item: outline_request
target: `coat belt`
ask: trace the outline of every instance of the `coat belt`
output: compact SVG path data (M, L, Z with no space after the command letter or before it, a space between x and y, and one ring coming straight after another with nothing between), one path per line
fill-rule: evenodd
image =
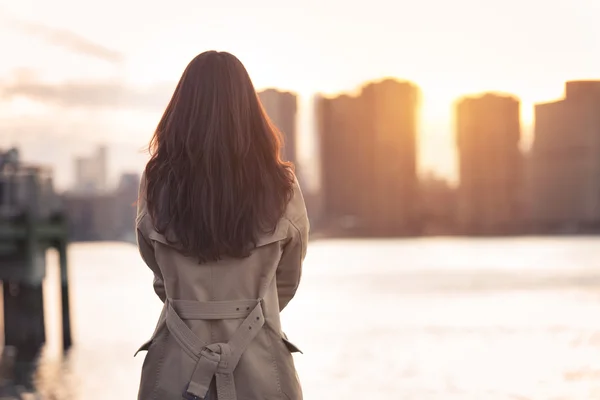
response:
M166 304L166 324L170 332L179 344L196 362L189 384L183 393L183 398L190 400L200 400L206 397L212 378L216 378L217 400L237 400L233 373L243 353L265 323L261 299L253 300L210 302L203 302L167 299ZM183 320L198 319L236 319L245 318L227 343L218 343L208 344L196 336Z

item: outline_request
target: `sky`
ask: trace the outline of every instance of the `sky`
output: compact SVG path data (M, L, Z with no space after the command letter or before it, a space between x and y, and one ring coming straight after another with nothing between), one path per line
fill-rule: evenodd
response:
M73 154L91 153L93 144L107 142L120 149L113 153L113 174L124 169L142 168L145 157L142 152L185 66L196 54L211 49L230 51L243 61L258 89L272 87L295 91L300 95L300 163L314 174L316 150L309 110L311 97L316 93L334 93L354 90L365 81L389 77L416 82L422 92L419 157L421 171L431 170L454 181L456 177L452 113L453 102L462 95L490 91L508 92L522 99L521 112L527 146L533 120L533 104L562 97L565 80L600 78L600 0L421 0L319 1L225 0L221 1L189 0L154 2L131 0L18 0L0 0L0 137L0 145L20 144L26 158L55 165L59 182L69 182Z

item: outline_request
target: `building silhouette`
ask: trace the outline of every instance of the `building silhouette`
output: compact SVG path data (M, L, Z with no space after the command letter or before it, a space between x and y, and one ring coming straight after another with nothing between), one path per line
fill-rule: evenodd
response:
M137 208L138 192L141 179L139 173L123 173L116 189L113 193L116 203L118 220L117 221L117 227L118 237L123 240L135 241L135 234L134 230L135 224L135 219L137 215Z
M417 211L419 185L417 175L417 113L419 89L411 83L388 79L365 85L356 97L345 94L332 98L320 97L317 101L316 115L321 155L321 192L323 197L322 212L327 225L337 233L342 233L375 236L389 236L413 234L419 231L419 217Z
M75 184L72 189L63 194L62 198L68 214L70 239L74 241L106 241L117 240L134 241L134 231L136 212L136 206L140 177L137 173L122 173L117 189L109 188L107 181L107 148L101 145L91 157L80 157L75 160Z
M297 97L294 93L276 90L277 89L267 89L258 93L262 105L272 123L278 128L282 135L283 142L283 146L281 150L281 156L283 160L291 162L295 168L295 173L302 190L311 224L313 230L318 226L319 214L319 195L310 189L307 184L305 175L298 160L297 139L297 124L298 106Z
M112 193L95 193L77 191L67 193L63 195L63 201L66 207L68 213L70 241L111 241L120 239L118 229L121 222L119 219L117 200Z
M422 219L422 235L450 235L456 233L455 221L456 213L456 188L443 178L437 176L431 172L423 174L420 180L420 209L419 213Z
M123 173L118 186L115 190L95 193L76 191L68 192L63 195L63 201L68 212L69 222L69 232L71 240L76 241L135 241L134 231L136 214L136 204L140 179L139 173Z
M600 81L571 81L566 83L564 99L535 105L535 138L530 152L528 186L529 214L535 230L539 232L581 231L600 230Z
M270 119L283 135L283 146L281 154L283 159L297 165L296 127L297 105L297 96L290 92L286 92L273 89L267 89L259 93L259 98L266 112Z
M97 192L107 190L107 150L106 146L99 146L94 154L88 157L79 157L75 159L75 190L79 192Z
M520 129L520 102L515 97L487 93L480 96L460 98L455 107L456 127L456 141L458 152L460 182L457 194L457 227L460 233L480 235L509 234L518 232L522 228L523 208L523 163L522 154L519 148L521 134Z

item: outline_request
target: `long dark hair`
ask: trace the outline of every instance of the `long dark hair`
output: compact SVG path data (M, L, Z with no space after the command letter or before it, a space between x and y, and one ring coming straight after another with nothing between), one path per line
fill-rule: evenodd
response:
M145 169L148 211L156 230L187 255L197 257L199 262L215 261L225 256L240 258L248 256L256 244L259 235L274 231L293 193L294 177L291 164L282 161L280 156L281 136L265 113L246 69L236 57L226 52L207 51L197 56L188 64L160 121L150 143L151 158Z

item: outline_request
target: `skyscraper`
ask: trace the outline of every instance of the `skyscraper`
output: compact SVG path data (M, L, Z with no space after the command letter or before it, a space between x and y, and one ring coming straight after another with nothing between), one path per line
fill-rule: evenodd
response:
M75 190L82 192L95 192L107 190L107 151L106 146L99 146L97 149L95 154L90 157L79 157L75 159L75 169L76 175Z
M513 97L488 93L475 97L466 97L459 100L456 106L456 140L458 151L460 181L457 197L457 226L464 234L502 234L513 233L518 230L522 220L523 163L519 146L521 134L520 129L520 101Z
M419 91L413 84L389 79L365 85L358 96L343 95L332 98L320 98L317 109L317 115L321 154L323 206L324 217L329 219L330 224L359 234L383 236L415 233L418 229L417 205L418 201L417 153L417 111Z
M565 97L558 101L535 105L535 136L529 159L529 177L528 181L529 203L529 212L532 224L540 231L583 230L600 230L600 81L572 81L566 83Z
M296 132L297 96L290 92L285 92L274 89L267 89L259 93L260 100L266 112L271 120L280 131L283 137L283 142L282 157L285 161L289 161L296 165L297 161Z

